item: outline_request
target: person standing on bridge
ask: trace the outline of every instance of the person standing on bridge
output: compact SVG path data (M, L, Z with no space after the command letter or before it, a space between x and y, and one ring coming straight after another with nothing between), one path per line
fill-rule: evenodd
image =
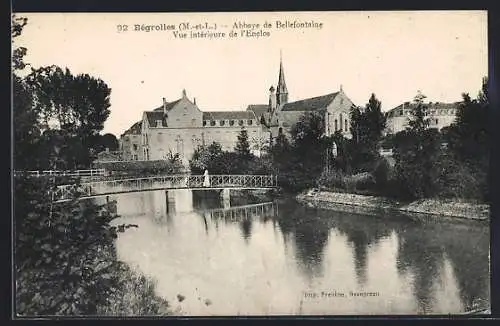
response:
M206 169L205 168L204 175L204 180L203 185L204 187L208 187L210 186L210 182L208 170Z

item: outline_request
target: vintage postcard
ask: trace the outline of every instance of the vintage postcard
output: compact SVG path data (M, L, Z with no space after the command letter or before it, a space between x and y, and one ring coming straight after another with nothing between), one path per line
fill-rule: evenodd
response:
M490 314L489 141L486 131L488 103L487 11L334 11L324 12L116 13L13 13L12 18L12 59L13 97L15 290L13 297L15 317L68 316L313 316Z

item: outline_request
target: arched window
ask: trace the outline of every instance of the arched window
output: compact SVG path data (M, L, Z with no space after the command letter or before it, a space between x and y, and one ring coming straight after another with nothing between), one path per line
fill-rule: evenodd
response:
M340 131L343 131L343 117L341 112L340 115Z
M338 121L336 118L334 121L335 129L335 131L338 131Z
M344 129L347 133L348 129L348 123L346 118L345 120Z

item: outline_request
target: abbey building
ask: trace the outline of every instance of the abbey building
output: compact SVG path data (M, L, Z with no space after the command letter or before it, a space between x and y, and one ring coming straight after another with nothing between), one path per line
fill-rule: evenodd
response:
M192 156L196 148L200 145L209 145L214 142L221 144L223 150L233 150L237 143L239 133L243 128L248 132L250 147L255 155L259 155L269 139L277 137L281 133L289 137L292 127L304 113L315 111L324 117L326 125L325 132L328 136L338 131L347 137L351 136L349 128L350 122L349 112L353 104L343 91L341 86L339 91L319 96L290 102L282 60L280 64L276 89L273 85L269 90L268 104L249 104L246 110L212 110L208 111L202 110L197 106L195 99L190 99L184 89L180 98L173 101L168 101L164 98L161 105L148 111L143 112L142 119L136 122L120 136L120 149L124 160L162 160L173 154L178 154L186 164Z

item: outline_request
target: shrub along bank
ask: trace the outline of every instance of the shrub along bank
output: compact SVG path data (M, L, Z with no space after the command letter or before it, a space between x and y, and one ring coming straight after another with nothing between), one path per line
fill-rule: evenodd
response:
M114 315L169 314L168 302L154 295L153 286L149 281L129 269L124 263L117 261L114 241L119 233L135 225L124 225L112 226L108 223L115 218L108 205L99 206L87 201L78 201L78 192L74 191L74 201L51 205L49 190L52 186L51 180L44 178L34 179L16 178L15 183L15 269L16 276L15 297L15 312L19 316L64 315L88 315L105 314Z

